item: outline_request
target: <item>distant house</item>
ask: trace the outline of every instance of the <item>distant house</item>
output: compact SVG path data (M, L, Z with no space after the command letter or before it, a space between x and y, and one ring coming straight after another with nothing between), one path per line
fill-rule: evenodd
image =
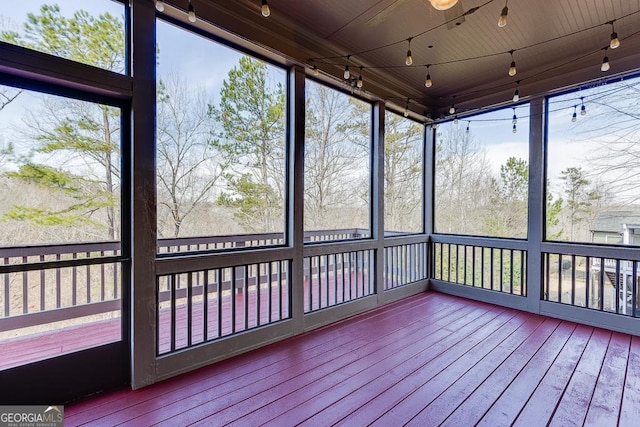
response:
M640 245L640 209L638 210L610 211L601 212L594 221L590 230L591 234L591 242L596 243L636 245Z

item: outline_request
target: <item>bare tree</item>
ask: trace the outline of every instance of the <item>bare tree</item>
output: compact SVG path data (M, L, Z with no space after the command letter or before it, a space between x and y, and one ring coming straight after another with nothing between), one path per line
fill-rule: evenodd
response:
M422 175L423 149L423 126L411 120L403 118L396 114L387 112L385 116L384 176L385 231L403 231L420 232L422 227L422 200L423 196Z
M491 175L489 171L489 165L484 149L475 139L472 133L468 132L459 124L453 124L444 127L438 134L436 152L436 228L437 232L452 233L477 234L482 233L484 220L482 213L489 199L491 184Z
M329 216L339 208L348 205L353 196L350 192L354 185L348 181L357 161L360 148L349 140L346 135L347 131L345 124L349 123L353 107L345 95L335 90L319 85L309 85L306 115L305 154L305 221L310 228L336 227Z
M220 157L211 143L213 128L213 123L208 113L208 100L204 89L191 87L175 73L160 81L158 89L157 116L158 188L158 205L167 209L171 219L171 236L178 237L185 221L197 206L208 199L214 187L225 169L225 165L219 163Z

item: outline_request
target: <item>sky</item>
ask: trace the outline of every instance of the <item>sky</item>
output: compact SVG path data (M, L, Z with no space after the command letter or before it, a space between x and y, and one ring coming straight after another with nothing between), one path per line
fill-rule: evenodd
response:
M214 100L218 100L222 83L228 72L237 62L241 53L159 20L157 28L159 55L158 76L177 73L191 84L207 92ZM559 180L560 172L568 167L584 166L589 158L593 158L599 146L575 135L576 125L571 123L572 106L580 103L578 96L585 95L587 105L590 97L600 89L596 87L581 93L558 97L549 116L550 123L548 171L552 191L558 193L560 184ZM528 104L521 104L515 111L518 117L518 132L513 135L511 120L514 111L509 108L469 118L471 132L482 143L491 162L493 172L499 174L500 166L511 156L528 159ZM70 17L75 10L82 8L95 15L106 12L116 15L123 15L123 4L109 0L56 0L63 14ZM46 3L41 0L24 0L0 9L0 24L3 28L20 29L28 12L37 13L41 4ZM27 95L2 113L0 124L7 130L6 122L15 122L22 115L21 110L32 102ZM284 80L284 72L278 71L275 78ZM579 120L592 120L591 116L578 116ZM466 119L461 121L464 126Z

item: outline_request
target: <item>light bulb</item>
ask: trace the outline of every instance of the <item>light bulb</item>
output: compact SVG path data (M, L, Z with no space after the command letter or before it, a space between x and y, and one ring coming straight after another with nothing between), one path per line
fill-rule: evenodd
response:
M404 110L404 117L408 117L409 116L409 112L408 108Z
M362 88L363 86L363 81L362 76L361 74L358 78L357 82L357 86L358 88Z
M432 82L431 77L428 73L425 83L425 86L428 88L432 87L433 83Z
M520 98L519 94L519 90L517 89L516 89L513 96L513 102L518 102Z
M347 64L345 67L343 76L345 80L349 79L350 78L350 74L349 67Z
M583 103L583 105L581 107L580 115L583 116L585 116L587 114L586 107Z
M318 76L319 74L319 70L317 66L315 64L313 67L313 74L314 76Z
M261 12L264 18L271 16L270 15L270 9L268 5L267 0L262 0Z
M450 109L449 110L449 114L455 114L456 110L454 105L451 105Z
M468 124L466 128L466 133L469 134L470 132L470 125Z
M515 124L513 124L512 131L512 133L515 133L513 134L517 133L517 125Z
M611 49L615 49L619 47L620 45L620 41L616 32L614 30L611 35L610 47Z
M571 121L574 122L578 121L577 120L577 115L575 111L573 112L575 113L573 113Z
M440 10L445 10L449 9L455 5L458 1L459 0L429 0L431 4L435 9Z
M604 72L608 71L610 68L609 60L608 56L605 56L603 59L601 67L601 71Z
M512 124L515 125L517 124L517 118L516 114L514 114L512 120Z
M508 72L509 76L515 76L517 73L516 65L515 61L512 61L510 65L509 71Z
M508 8L505 4L505 7L502 9L501 14L498 21L498 26L501 27L501 28L506 26L507 24Z
M411 66L413 63L412 54L410 49L409 51L408 49L406 58L405 63L407 66Z
M195 23L197 19L196 16L194 8L191 2L189 2L188 9L188 19L191 23Z
M155 6L156 10L159 12L164 12L165 8L164 2L161 0L157 0Z

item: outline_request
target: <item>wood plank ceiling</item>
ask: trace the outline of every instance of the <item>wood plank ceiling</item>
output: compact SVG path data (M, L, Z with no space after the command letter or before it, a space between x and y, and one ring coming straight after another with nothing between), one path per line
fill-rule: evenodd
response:
M455 101L459 115L492 105L509 105L517 84L523 100L534 94L634 71L640 64L640 0L509 0L508 25L500 29L497 24L505 0L461 0L449 11L437 11L425 0L269 0L271 16L264 19L260 14L260 0L200 0L212 7L210 21L243 37L250 38L271 49L283 52L293 60L310 67L315 64L324 74L333 76L340 82L348 54L351 72L358 76L362 67L364 91L402 107L409 98L412 111L440 118L447 114L448 106ZM599 69L612 32L611 20L622 43L620 48L607 50L612 69L604 73ZM411 38L413 66L404 65L408 45L407 38ZM514 77L508 75L512 49L518 72ZM424 87L428 63L433 87ZM235 24L224 15L241 17L242 25ZM256 41L256 26L261 32Z

